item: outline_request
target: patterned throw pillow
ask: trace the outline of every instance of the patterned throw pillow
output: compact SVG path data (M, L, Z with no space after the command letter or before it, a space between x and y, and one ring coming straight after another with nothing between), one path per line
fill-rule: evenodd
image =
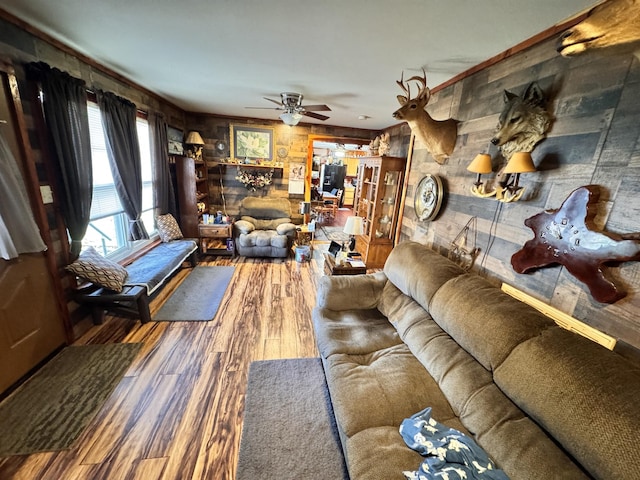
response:
M182 239L183 235L179 226L176 220L172 214L164 214L156 217L157 229L162 242L169 242L173 240Z
M78 276L88 281L117 292L121 292L127 275L127 270L120 265L102 256L92 247L87 247L72 264L68 265L66 269L74 273Z

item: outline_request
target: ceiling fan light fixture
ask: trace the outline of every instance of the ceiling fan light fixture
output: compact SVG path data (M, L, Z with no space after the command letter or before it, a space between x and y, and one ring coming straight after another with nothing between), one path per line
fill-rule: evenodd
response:
M297 112L285 112L280 115L280 118L286 125L293 126L297 125L301 119L302 119L303 115Z

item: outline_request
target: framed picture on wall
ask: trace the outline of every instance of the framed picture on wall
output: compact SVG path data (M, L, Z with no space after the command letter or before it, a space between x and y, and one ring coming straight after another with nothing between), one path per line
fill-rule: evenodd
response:
M167 126L168 147L168 151L170 155L184 155L184 151L183 142L184 135L183 131L173 127Z
M270 127L230 124L230 157L241 159L261 159L267 161L272 161L274 156L274 128Z

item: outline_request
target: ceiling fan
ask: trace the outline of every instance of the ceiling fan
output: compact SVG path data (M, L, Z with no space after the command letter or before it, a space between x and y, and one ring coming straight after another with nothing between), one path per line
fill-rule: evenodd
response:
M307 116L313 118L324 121L330 117L320 114L314 112L319 111L332 111L327 105L302 105L303 94L291 92L284 92L280 94L281 102L267 97L263 98L278 105L278 107L245 107L249 109L272 109L285 111L280 116L284 123L292 126L297 124L303 116Z

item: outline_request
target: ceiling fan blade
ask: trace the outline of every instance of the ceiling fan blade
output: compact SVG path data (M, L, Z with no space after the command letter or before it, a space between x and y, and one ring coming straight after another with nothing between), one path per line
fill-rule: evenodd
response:
M267 97L263 97L264 99L272 102L277 104L281 106L285 106L280 101L274 100Z
M320 120L326 120L330 117L312 112L305 111L301 113L303 114L303 115Z
M303 108L307 111L331 111L331 109L326 105L303 105L302 108Z
M246 109L259 109L276 110L283 110L283 108L281 107L243 107Z

